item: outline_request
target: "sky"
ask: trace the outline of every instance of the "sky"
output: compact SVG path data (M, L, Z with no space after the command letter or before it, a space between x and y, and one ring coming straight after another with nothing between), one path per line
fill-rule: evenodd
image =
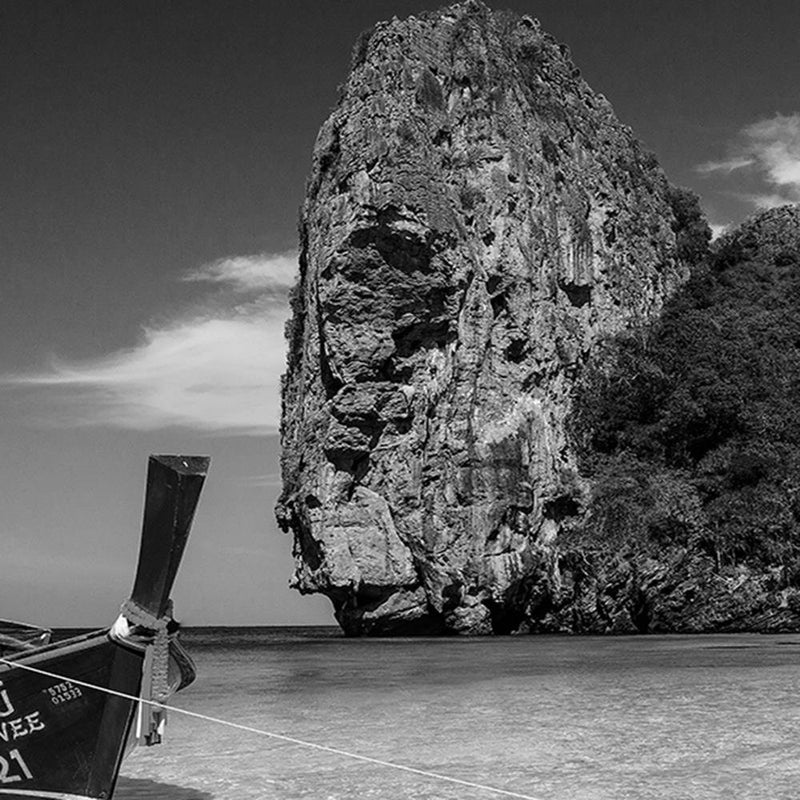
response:
M352 44L374 22L441 6L424 0L116 0L3 0L0 4L0 518L0 616L51 626L110 624L130 589L138 546L147 455L152 452L212 455L212 464L174 596L177 616L187 624L330 624L329 601L290 591L291 539L277 530L272 510L279 490L279 383L285 360L283 329L295 269L297 219L316 132L337 101L337 88L346 78ZM800 8L795 1L687 0L504 0L494 5L538 17L545 29L567 44L588 83L610 100L617 114L657 156L671 181L696 191L716 233L762 208L800 200Z

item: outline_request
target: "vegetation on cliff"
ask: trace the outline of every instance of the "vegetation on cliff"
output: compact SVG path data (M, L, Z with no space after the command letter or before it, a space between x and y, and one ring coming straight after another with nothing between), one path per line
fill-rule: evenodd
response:
M571 429L579 447L582 472L592 486L586 521L566 540L567 564L580 553L583 575L607 583L607 573L623 566L638 573L627 585L631 620L639 629L653 629L653 611L678 579L673 569L670 586L648 580L658 563L679 560L690 584L694 579L697 613L688 628L798 627L795 609L800 602L800 507L800 243L800 208L792 206L764 212L725 236L704 256L702 226L691 212L691 198L681 198L688 223L678 237L695 262L691 279L669 302L658 322L618 337L584 374L576 395ZM669 616L660 615L656 628L683 628L678 607ZM724 613L715 607L721 596L711 585L726 587ZM752 591L737 592L748 582Z

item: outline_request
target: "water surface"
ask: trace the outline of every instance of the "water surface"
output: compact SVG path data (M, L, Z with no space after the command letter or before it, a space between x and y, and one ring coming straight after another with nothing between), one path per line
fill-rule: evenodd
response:
M516 792L542 800L796 800L800 795L800 637L748 635L691 636L344 639L332 628L251 628L247 629L189 629L183 636L198 665L198 682L175 698L175 706L304 740ZM393 800L481 800L499 796L234 730L171 713L165 745L136 751L125 763L115 800L347 800L354 798Z

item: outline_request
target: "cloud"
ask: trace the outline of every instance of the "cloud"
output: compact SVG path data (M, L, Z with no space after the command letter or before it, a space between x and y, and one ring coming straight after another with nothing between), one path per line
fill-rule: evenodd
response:
M729 147L729 157L723 160L706 162L697 166L695 171L708 176L718 172L724 175L744 171L748 179L756 183L755 191L737 192L738 196L758 208L768 208L789 203L800 203L800 112L789 115L778 114L773 117L755 122L743 128Z
M293 251L281 254L267 255L235 256L217 260L190 271L183 276L183 280L188 281L227 285L240 292L248 292L256 290L263 292L282 294L292 285L297 271L297 255Z
M758 209L763 210L774 208L795 202L800 202L800 193L795 194L795 198L792 198L788 192L783 194L776 192L770 193L756 192L754 193L740 193L738 196L750 203Z
M709 226L711 230L712 234L712 241L717 239L723 234L731 228L731 224L717 224L709 221Z
M760 121L745 128L744 133L749 141L761 168L765 171L771 184L782 187L790 187L796 193L800 193L800 113L789 116L778 115L774 118Z
M264 474L248 476L239 479L240 484L245 487L252 488L279 487L283 485L280 473L266 473Z
M720 171L729 173L736 170L755 164L755 159L748 157L736 157L723 161L716 161L706 162L697 166L696 171L703 173L715 172Z
M280 418L279 378L285 367L284 325L289 313L287 296L294 279L293 255L231 257L197 269L184 279L216 284L217 297L203 299L214 311L198 307L163 323L144 327L141 339L133 347L94 359L72 362L54 361L46 371L3 377L3 385L32 390L49 390L45 399L55 406L49 421L91 426L106 426L138 430L153 430L175 426L211 433L261 435L275 432Z

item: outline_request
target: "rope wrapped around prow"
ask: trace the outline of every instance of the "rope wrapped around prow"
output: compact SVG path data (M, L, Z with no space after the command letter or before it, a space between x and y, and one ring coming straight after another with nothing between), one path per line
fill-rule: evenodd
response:
M151 702L139 702L136 722L135 735L137 743L150 746L162 743L167 717L167 710L164 704L170 695L169 678L169 626L172 621L172 603L164 616L156 617L130 598L122 604L118 618L110 632L112 639L146 640L140 694L140 699Z

